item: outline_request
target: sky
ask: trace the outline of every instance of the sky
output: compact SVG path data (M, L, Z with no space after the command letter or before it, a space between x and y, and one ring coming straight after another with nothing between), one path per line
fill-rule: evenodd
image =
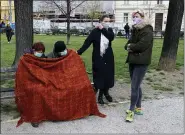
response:
M104 11L107 11L111 9L112 10L114 10L114 8L113 1L104 1L103 8ZM114 11L112 11L112 12L113 12Z
M102 9L103 11L107 11L112 10L111 12L113 12L114 6L113 5L113 1L101 1L103 2ZM33 8L34 7L33 11L34 9L34 12L37 8L38 10L39 5L41 4L42 6L43 1L34 1L33 5L34 4Z

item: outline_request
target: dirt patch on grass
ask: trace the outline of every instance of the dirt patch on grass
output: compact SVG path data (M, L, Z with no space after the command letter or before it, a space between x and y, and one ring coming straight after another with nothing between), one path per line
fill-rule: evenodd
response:
M151 87L152 89L161 91L166 92L172 92L177 94L178 93L183 91L183 68L179 69L181 70L177 70L173 72L169 72L161 71L151 70L148 72L147 72L145 77L144 82L145 83Z
M177 70L173 72L158 71L153 69L154 70L148 70L142 83L143 96L143 100L159 99L162 98L167 97L182 96L184 95L183 84L183 77L184 73L183 72L183 68L179 69L181 70ZM115 86L110 92L112 92L113 98L115 95L115 100L120 100L118 101L125 100L129 100L130 98L131 90L130 81L125 81L125 79L120 79Z
M17 107L15 103L14 99L8 99L4 100L1 100L1 121L3 121L15 119L19 118L20 116L19 112L17 111Z

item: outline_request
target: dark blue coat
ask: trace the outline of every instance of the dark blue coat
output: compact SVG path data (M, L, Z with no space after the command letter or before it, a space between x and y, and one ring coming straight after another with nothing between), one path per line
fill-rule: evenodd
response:
M95 87L99 89L112 88L114 85L114 73L115 75L114 66L114 56L113 51L111 45L111 41L115 40L114 39L114 34L112 29L110 27L108 30L104 28L101 30L97 28L95 28L90 34L85 41L82 47L77 51L80 56L84 51L88 49L91 44L93 44L92 61L93 80ZM105 55L104 53L103 58L100 54L100 44L101 32L109 41L109 46L106 50Z

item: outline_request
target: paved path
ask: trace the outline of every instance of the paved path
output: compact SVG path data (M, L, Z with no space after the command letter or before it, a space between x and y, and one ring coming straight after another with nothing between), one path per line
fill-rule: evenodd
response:
M184 123L183 125L184 118L183 111L184 105L183 107L184 102L182 97L176 97L174 98L162 99L158 100L146 101L143 102L144 112L145 114L142 116L135 116L135 121L132 123L127 123L124 121L125 115L125 109L127 109L129 104L127 103L121 103L109 105L99 106L100 112L107 114L107 118L102 118L95 116L90 116L86 118L81 119L72 121L58 122L55 123L51 122L44 122L40 124L39 128L34 128L28 123L23 123L20 127L16 128L17 120L2 122L1 127L2 133L184 133Z

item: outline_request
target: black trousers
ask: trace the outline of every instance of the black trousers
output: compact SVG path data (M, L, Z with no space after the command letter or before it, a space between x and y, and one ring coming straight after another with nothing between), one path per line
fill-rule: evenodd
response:
M102 89L99 89L99 92L103 94L107 94L107 93L109 89L110 88L106 88ZM95 86L94 85L94 89L96 93L98 92L98 88Z
M8 42L10 42L12 37L12 35L13 34L10 33L6 34L6 35Z
M142 92L142 90L140 86L145 75L148 67L147 65L141 65L133 64L129 64L129 70L131 81L131 99L130 110L133 111L134 111L135 107L135 106L139 108L141 108Z

